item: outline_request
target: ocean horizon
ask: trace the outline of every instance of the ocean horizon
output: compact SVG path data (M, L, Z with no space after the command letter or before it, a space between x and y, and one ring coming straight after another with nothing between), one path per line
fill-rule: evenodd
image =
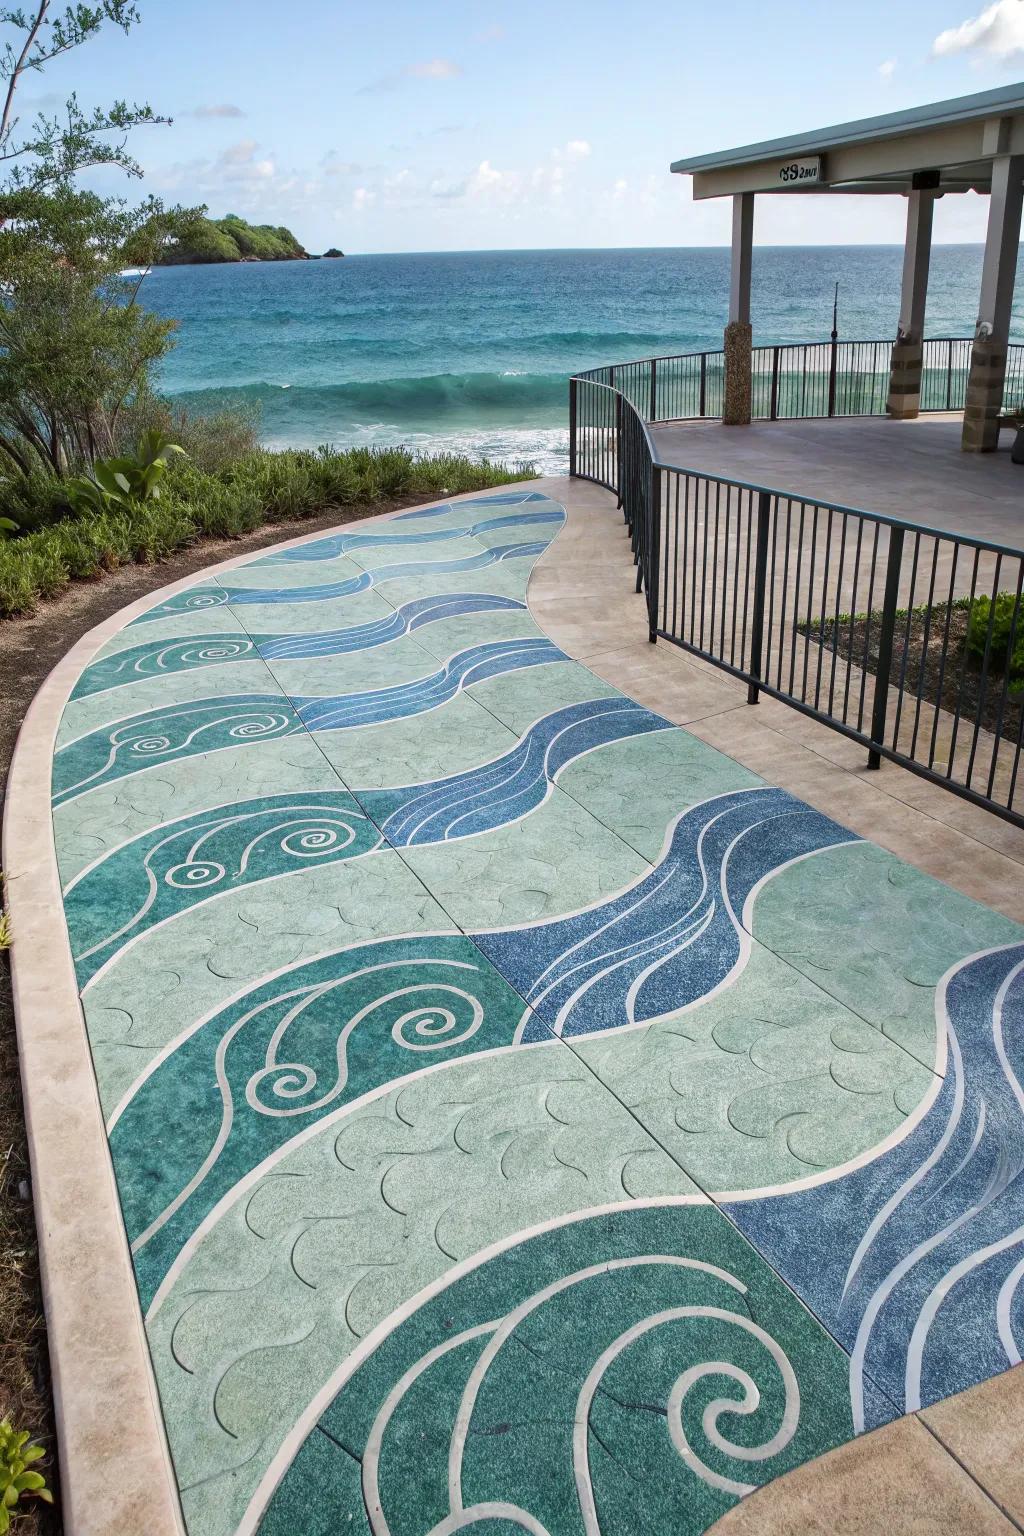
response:
M727 246L446 252L358 255L332 260L158 268L145 278L141 296L148 308L181 322L176 346L159 370L158 387L178 404L202 413L233 405L252 410L268 447L402 443L422 452L441 450L535 464L540 472L561 473L567 468L567 378L578 369L637 357L718 348L726 313L730 254ZM838 329L841 339L880 339L895 335L903 251L900 245L804 246L756 246L751 301L756 343L825 340L831 331L835 283L839 283ZM983 257L981 244L948 245L933 249L926 330L930 336L972 335ZM1014 335L1024 340L1024 274L1014 307Z

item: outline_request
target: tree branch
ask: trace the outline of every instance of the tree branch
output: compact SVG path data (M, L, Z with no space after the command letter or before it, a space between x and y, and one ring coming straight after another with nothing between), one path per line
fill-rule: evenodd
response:
M41 28L51 0L40 0L38 12L28 34L23 48L10 76L3 113L0 119L0 143L4 142L12 126L10 120L14 97L20 76L26 67L26 60Z

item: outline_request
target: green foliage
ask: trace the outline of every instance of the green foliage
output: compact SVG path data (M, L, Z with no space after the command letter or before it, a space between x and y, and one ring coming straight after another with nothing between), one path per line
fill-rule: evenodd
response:
M0 1422L0 1536L11 1529L12 1515L24 1512L24 1505L19 1509L23 1497L40 1499L48 1503L53 1503L53 1495L47 1487L44 1475L33 1468L32 1464L39 1461L45 1455L41 1446L31 1443L28 1431L14 1431L10 1422L6 1419Z
M220 220L199 219L159 253L156 264L165 265L199 263L237 262L241 260L271 260L302 259L308 254L287 228L267 225L253 226L233 213Z
M161 482L167 470L170 454L184 455L183 448L157 429L151 428L141 436L135 454L96 461L87 475L76 477L67 483L66 492L72 510L78 515L128 510L133 504L159 499Z
M0 124L0 158L7 170L0 191L42 191L68 184L79 171L97 165L117 166L134 177L142 172L126 149L126 139L133 127L170 121L156 116L148 105L117 101L108 109L83 110L73 92L61 112L51 117L40 111L25 130L14 111L21 78L30 71L38 75L52 59L68 54L96 37L109 24L127 33L140 19L137 7L128 0L98 0L97 4L72 3L50 16L50 0L35 0L28 9L0 7L0 27L7 30L0 40L0 81L7 86Z
M144 385L149 368L168 350L175 324L143 310L136 300L141 279L124 279L121 269L150 261L175 230L189 226L192 215L166 211L152 199L135 210L67 187L45 196L29 191L0 198L0 459L27 476L42 467L60 474L113 452L118 419L127 401Z
M252 448L211 471L182 454L168 461L159 498L134 499L114 480L116 494L108 497L98 481L88 483L102 494L102 507L83 489L80 515L66 515L76 494L67 482L55 478L21 481L20 517L33 531L0 542L0 618L31 612L40 600L56 595L72 581L94 579L123 564L157 561L201 538L238 538L268 523L299 519L335 508L343 521L348 508L371 509L396 498L429 499L497 486L533 475L532 465L510 470L505 466L444 455L417 458L405 449L360 449L347 452L326 448L278 452ZM40 501L33 508L26 492L30 482ZM248 435L235 423L228 423L229 434ZM155 439L167 451L166 435ZM0 506L6 488L0 483Z
M1018 598L1015 592L1006 591L997 594L994 601L987 596L978 597L971 606L968 622L966 643L968 652L979 664L983 664L987 651L990 670L995 673L1008 675L1010 693L1024 691L1024 600L1021 600L1018 614Z

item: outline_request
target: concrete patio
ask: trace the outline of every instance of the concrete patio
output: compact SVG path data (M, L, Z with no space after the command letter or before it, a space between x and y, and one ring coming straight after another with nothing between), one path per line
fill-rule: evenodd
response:
M821 502L828 502L898 517L942 530L1020 547L1024 537L1024 467L1010 463L1011 430L1003 429L996 453L966 454L960 450L962 415L941 413L904 421L876 418L813 419L755 423L739 428L703 421L658 425L651 429L659 453L667 464L740 480Z

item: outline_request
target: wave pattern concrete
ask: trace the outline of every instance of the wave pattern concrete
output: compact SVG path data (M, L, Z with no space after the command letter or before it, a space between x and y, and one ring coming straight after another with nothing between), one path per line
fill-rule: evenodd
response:
M529 568L562 526L563 509L539 492L512 491L417 511L271 553L159 602L112 638L82 674L64 713L53 759L54 825L69 934L174 1467L190 1536L533 1532L535 1536L702 1532L754 1489L873 1428L1019 1361L1024 1321L1024 930L917 873L603 682L546 638L525 606Z

